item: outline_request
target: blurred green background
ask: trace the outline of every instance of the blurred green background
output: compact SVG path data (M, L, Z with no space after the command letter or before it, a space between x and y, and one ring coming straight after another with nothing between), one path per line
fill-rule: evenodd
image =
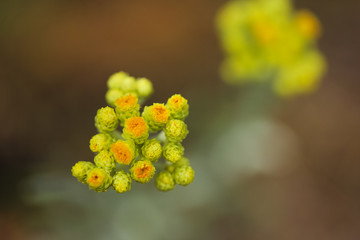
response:
M117 1L1 0L0 5L0 106L1 113L0 150L0 225L1 239L250 239L285 239L360 239L360 130L359 126L360 114L360 68L359 1L295 0L295 8L308 8L318 16L323 25L324 33L320 41L320 48L328 60L329 70L318 93L286 100L273 97L266 86L229 87L219 78L218 69L223 58L214 26L216 11L226 2L222 0L174 1ZM90 191L71 176L70 167L79 160L92 160L93 156L88 147L89 138L97 132L92 122L97 109L105 104L106 80L113 73L121 70L129 72L132 76L149 78L154 83L155 93L147 103L164 102L174 93L180 93L190 100L190 115L187 121L190 133L185 143L185 155L190 158L196 172L195 182L185 188L179 187L168 193L158 192L152 184L141 185L134 182L132 192L120 195L111 191L99 194Z

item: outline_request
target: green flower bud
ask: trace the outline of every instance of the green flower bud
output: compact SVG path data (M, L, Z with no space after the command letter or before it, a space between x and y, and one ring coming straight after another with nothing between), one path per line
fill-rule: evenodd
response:
M175 183L173 177L171 173L167 171L163 171L156 175L155 180L155 185L158 190L163 191L168 191L174 189L175 185Z
M151 82L151 81L146 78L139 78L136 82L136 84L137 92L140 98L146 98L150 96L153 92L153 86Z
M106 93L105 97L106 101L110 106L114 107L115 105L115 101L124 94L123 93L121 90L112 88L110 89L106 92Z
M72 175L78 179L78 181L83 182L81 183L86 183L86 179L88 171L89 171L94 168L94 164L93 164L90 162L83 161L79 161L72 167L71 172L72 170Z
M126 73L121 71L121 72L116 73L112 74L108 80L107 85L109 89L122 89L122 87L124 79L128 78L130 76Z
M118 140L118 141L112 144L110 150L114 157L116 161L120 164L129 165L133 159L134 159L138 156L137 155L136 147L133 141L128 141Z
M182 142L188 134L187 126L183 121L174 119L173 120L169 120L164 129L165 134L169 142Z
M166 165L165 170L171 173L173 173L176 167L175 164L170 163Z
M176 183L177 184L185 186L193 182L195 173L192 167L188 165L186 165L179 167L175 168L174 172L173 173L174 179Z
M129 139L133 140L136 144L140 144L144 143L149 136L148 127L148 126L145 121L142 117L133 117L126 119L123 130L123 134L122 135L124 139Z
M142 154L144 158L153 162L157 161L161 156L162 152L162 147L159 141L155 139L149 139L151 140L147 140L140 150L142 150Z
M168 171L172 173L174 172L176 168L183 166L187 166L191 164L190 163L188 159L188 158L183 157L175 163L173 165L172 163L168 164L166 164L168 165L164 168Z
M117 128L118 124L118 120L115 113L114 109L110 107L105 107L100 109L99 109L95 118L95 125L100 132L111 132L115 130Z
M179 143L175 143L169 142L165 144L163 148L163 155L165 159L173 163L175 163L181 159L184 153L184 147Z
M135 162L129 170L132 178L133 179L138 182L141 183L146 183L150 181L154 175L156 170L152 163L148 160L141 160L136 162Z
M129 76L125 78L124 78L122 82L121 89L123 92L128 93L133 92L135 93L137 89L136 90L137 85L136 87L136 82L134 77Z
M97 192L104 192L108 190L111 185L112 182L112 178L108 172L101 168L94 168L88 172L86 181L88 184L90 189L91 189Z
M94 161L97 167L103 168L105 170L109 173L116 167L114 155L109 151L107 150L103 150L95 156Z
M178 167L190 165L189 159L184 157L183 157L173 165L176 167Z
M165 125L168 121L169 117L169 111L165 106L164 104L154 103L153 105L145 107L143 112L142 115L147 123L150 129L150 131L155 132L161 130Z
M124 126L125 120L129 118L134 116L138 117L140 114L139 112L140 106L138 103L138 99L135 95L131 94L126 95L118 98L115 102L116 109L115 107L116 114L119 120L121 125Z
M132 180L129 173L128 173L123 170L119 170L121 171L116 172L114 176L113 177L113 189L119 193L123 193L131 190L131 184Z
M108 134L101 133L94 135L90 140L90 144L89 146L91 151L95 152L99 152L103 150L109 149L110 146L112 142L112 137Z
M171 118L174 119L184 120L188 115L189 113L189 106L186 99L184 98L179 94L175 94L170 98L168 100L166 106L169 110Z

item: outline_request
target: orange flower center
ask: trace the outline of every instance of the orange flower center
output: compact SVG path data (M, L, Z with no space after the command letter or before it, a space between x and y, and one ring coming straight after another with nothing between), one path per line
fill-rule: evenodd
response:
M135 107L137 103L137 97L131 94L127 94L129 95L119 97L115 102L116 106L120 108L120 109L124 109L124 110Z
M168 121L169 114L167 108L162 104L154 104L154 107L151 109L154 119L156 122L165 123Z
M103 181L104 177L104 176L97 174L99 173L94 172L93 173L92 172L88 181L89 185L94 186L92 187L97 187L101 185Z
M311 12L304 10L300 11L299 11L295 19L295 22L300 32L307 37L308 37L312 38L317 37L320 35L321 29L320 24L316 18Z
M113 154L117 162L119 163L128 165L131 161L133 157L132 154L132 153L128 145L122 141L120 140L113 144L112 145L110 150Z
M139 166L139 167L134 170L134 172L137 178L146 178L150 176L154 169L154 167L150 165L148 165L145 163L144 163Z
M183 106L184 100L180 95L175 95L177 96L173 96L170 100L170 105L171 103L172 107L176 108L180 108L181 106L182 104Z
M128 119L127 119L125 123L125 126L126 130L136 137L141 137L148 129L148 127L145 121L142 117L132 117Z

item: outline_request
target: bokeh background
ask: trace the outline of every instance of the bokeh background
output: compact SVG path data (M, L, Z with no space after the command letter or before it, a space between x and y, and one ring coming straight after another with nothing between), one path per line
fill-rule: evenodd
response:
M329 69L319 90L313 95L282 99L272 96L266 86L231 87L220 80L218 69L223 58L214 26L216 11L226 2L222 0L174 1L157 0L149 1L129 1L1 0L0 5L0 108L1 112L0 151L0 225L1 239L254 239L282 239L360 239L360 93L360 67L359 1L355 0L295 0L295 8L310 8L322 21L324 32L320 42L320 48L328 60ZM70 167L80 160L91 160L93 156L88 147L89 140L96 132L92 121L97 109L105 104L106 80L113 72L124 70L137 77L146 77L153 81L155 93L147 103L164 102L174 93L180 93L190 100L190 115L187 121L191 133L185 143L186 154L190 159L196 171L196 181L187 187L177 187L174 191L166 193L158 192L152 184L140 185L135 183L131 192L121 195L111 192L99 194L90 191L71 176Z

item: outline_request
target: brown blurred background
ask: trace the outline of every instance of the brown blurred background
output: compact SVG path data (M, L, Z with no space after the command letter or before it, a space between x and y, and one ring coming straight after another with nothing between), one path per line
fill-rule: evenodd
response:
M24 227L31 216L41 210L27 205L22 199L23 188L17 186L34 173L56 170L67 171L76 161L90 159L92 155L88 148L88 141L94 133L93 118L97 109L105 104L106 79L114 72L124 70L137 77L146 77L153 81L155 93L149 102L163 102L174 93L181 93L190 100L192 115L188 121L193 134L188 142L198 141L205 128L201 128L202 117L214 114L212 105L220 101L231 103L231 96L236 95L239 89L227 85L219 79L218 70L222 57L214 25L214 16L224 0L172 1L159 0L147 1L117 1L1 0L0 5L0 108L1 112L0 151L0 231L5 234L5 239L28 239ZM296 0L295 8L308 8L315 12L323 23L324 33L320 42L320 48L327 57L329 70L319 91L313 95L280 101L271 111L271 115L278 121L290 127L298 139L301 153L296 170L290 174L270 176L256 175L241 183L241 196L248 204L246 213L225 212L208 225L216 239L360 239L360 83L358 79L360 75L360 32L360 1L354 0L339 1L331 0ZM253 222L266 222L263 229ZM273 211L280 208L283 212Z

